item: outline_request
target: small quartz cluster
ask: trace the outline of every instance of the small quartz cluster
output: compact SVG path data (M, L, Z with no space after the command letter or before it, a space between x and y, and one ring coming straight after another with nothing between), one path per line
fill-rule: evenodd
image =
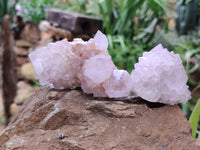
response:
M33 65L40 83L42 85L49 85L57 89L81 87L84 92L88 94L92 94L96 97L105 97L116 98L129 96L130 92L133 92L137 95L151 102L159 102L169 104L173 104L181 102L186 102L190 97L190 92L186 84L187 80L187 76L181 61L179 55L171 52L159 45L149 52L145 52L141 58L139 58L139 63L135 64L135 70L132 71L131 75L125 70L119 70L113 63L107 49L108 47L108 42L106 36L102 33L99 30L94 37L86 42L81 39L74 39L74 41L70 42L65 39L57 42L48 44L47 46L38 49L29 54L30 59Z

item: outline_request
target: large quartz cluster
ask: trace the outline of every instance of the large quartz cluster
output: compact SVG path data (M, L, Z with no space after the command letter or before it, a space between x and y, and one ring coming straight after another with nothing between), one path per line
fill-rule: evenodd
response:
M98 31L93 39L90 39L87 43L80 39L76 39L75 38L73 42L69 42L65 39L55 43L51 43L45 47L40 48L33 52L29 54L30 59L32 63L37 74L37 78L38 78L41 85L51 85L57 89L72 88L80 86L85 93L92 94L96 97L110 97L115 98L120 97L124 97L128 96L131 89L130 76L127 71L123 70L118 70L113 63L109 54L107 50L108 46L108 42L106 36L99 31Z
M179 55L178 54L174 54L174 52L170 52L166 49L163 48L161 44L160 44L154 48L149 52L144 52L142 57L139 58L139 63L134 64L135 70L133 70L131 74L132 82L132 91L137 95L143 98L152 102L159 102L168 104L185 103L191 98L190 93L186 84L186 83L188 79L181 60Z
M33 65L40 83L42 85L50 85L57 89L72 88L78 87L80 86L85 93L92 94L96 97L108 97L112 98L127 97L131 91L137 95L149 101L169 104L173 104L181 102L186 102L190 97L190 92L186 84L187 80L187 76L184 69L181 61L179 55L172 52L168 52L168 50L159 45L149 52L145 52L141 58L139 58L139 63L135 64L135 70L132 71L131 75L125 70L119 70L113 63L107 50L108 46L108 42L106 36L99 31L95 34L95 37L86 42L80 39L75 39L71 42L68 42L65 38L64 40L49 44L45 47L40 48L29 54L30 59Z

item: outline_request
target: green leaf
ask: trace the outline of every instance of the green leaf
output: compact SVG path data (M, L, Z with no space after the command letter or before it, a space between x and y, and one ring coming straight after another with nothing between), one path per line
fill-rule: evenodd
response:
M167 7L167 0L148 0L155 3L159 5L165 12L169 17L169 9Z
M110 48L113 49L113 45L112 36L111 35L107 35L107 37L109 45Z
M196 106L195 106L189 119L189 122L192 128L192 137L195 138L196 138L196 133L198 125L198 123L200 115L200 99L199 97L197 104L196 102Z

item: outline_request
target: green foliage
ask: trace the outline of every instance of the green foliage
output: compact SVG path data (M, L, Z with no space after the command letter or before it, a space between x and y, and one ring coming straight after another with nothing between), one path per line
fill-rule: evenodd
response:
M139 33L147 27L151 23L154 18L157 18L157 23L161 21L163 16L168 12L167 5L167 1L149 0L123 0L125 1L119 0L114 0L106 1L108 0L104 0L97 2L99 6L100 10L99 14L100 14L103 20L104 26L104 28L107 34L112 34L110 35L119 34L131 38ZM155 25L152 27L155 27L156 23Z
M45 19L46 12L48 8L52 2L51 0L21 0L20 3L22 10L21 9L21 14L25 20L25 21L29 21L32 24L38 24L40 21Z
M52 3L53 7L65 10L79 13L84 14L86 14L87 9L86 6L88 5L88 1L86 0L55 0L57 1L52 1Z
M105 0L97 0L93 1L89 0L59 0L57 1L53 1L53 7L60 8L68 11L72 11L84 14L91 15L95 17L103 19L103 29L104 33L111 35L122 35L126 38L132 39L134 36L136 40L143 40L145 36L146 40L143 42L149 42L155 30L155 26L159 24L161 27L165 23L164 18L168 13L167 2L166 0L162 1L158 0Z
M124 36L120 35L107 35L108 40L109 44L109 52L112 57L113 61L117 67L121 69L125 69L130 73L134 68L134 64L139 61L136 59L141 56L142 56L143 50L144 50L146 46L144 45L133 43L132 40L128 39L129 38L124 38Z
M196 102L196 106L195 106L189 119L190 124L192 128L192 134L193 138L196 138L197 137L197 133L196 132L198 128L198 123L200 119L200 99L199 97L197 104ZM200 137L200 134L199 135Z
M6 121L5 116L0 115L0 124L5 125Z
M40 83L39 84L39 80L33 80L34 86L35 87L42 87Z
M0 25L2 22L2 20L5 15L8 14L12 17L11 18L14 16L15 12L15 6L17 2L17 0L16 1L8 0L0 0Z

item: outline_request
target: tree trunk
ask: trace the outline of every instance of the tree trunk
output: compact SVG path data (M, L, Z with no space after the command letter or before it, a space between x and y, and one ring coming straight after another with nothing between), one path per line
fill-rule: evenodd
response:
M16 56L13 49L14 39L12 34L12 30L10 28L10 20L8 15L6 15L3 20L3 28L2 39L3 45L2 43L3 49L3 98L5 115L6 119L6 123L8 124L10 116L11 118L10 109L10 105L12 104L16 94L16 84L17 80L16 69Z

